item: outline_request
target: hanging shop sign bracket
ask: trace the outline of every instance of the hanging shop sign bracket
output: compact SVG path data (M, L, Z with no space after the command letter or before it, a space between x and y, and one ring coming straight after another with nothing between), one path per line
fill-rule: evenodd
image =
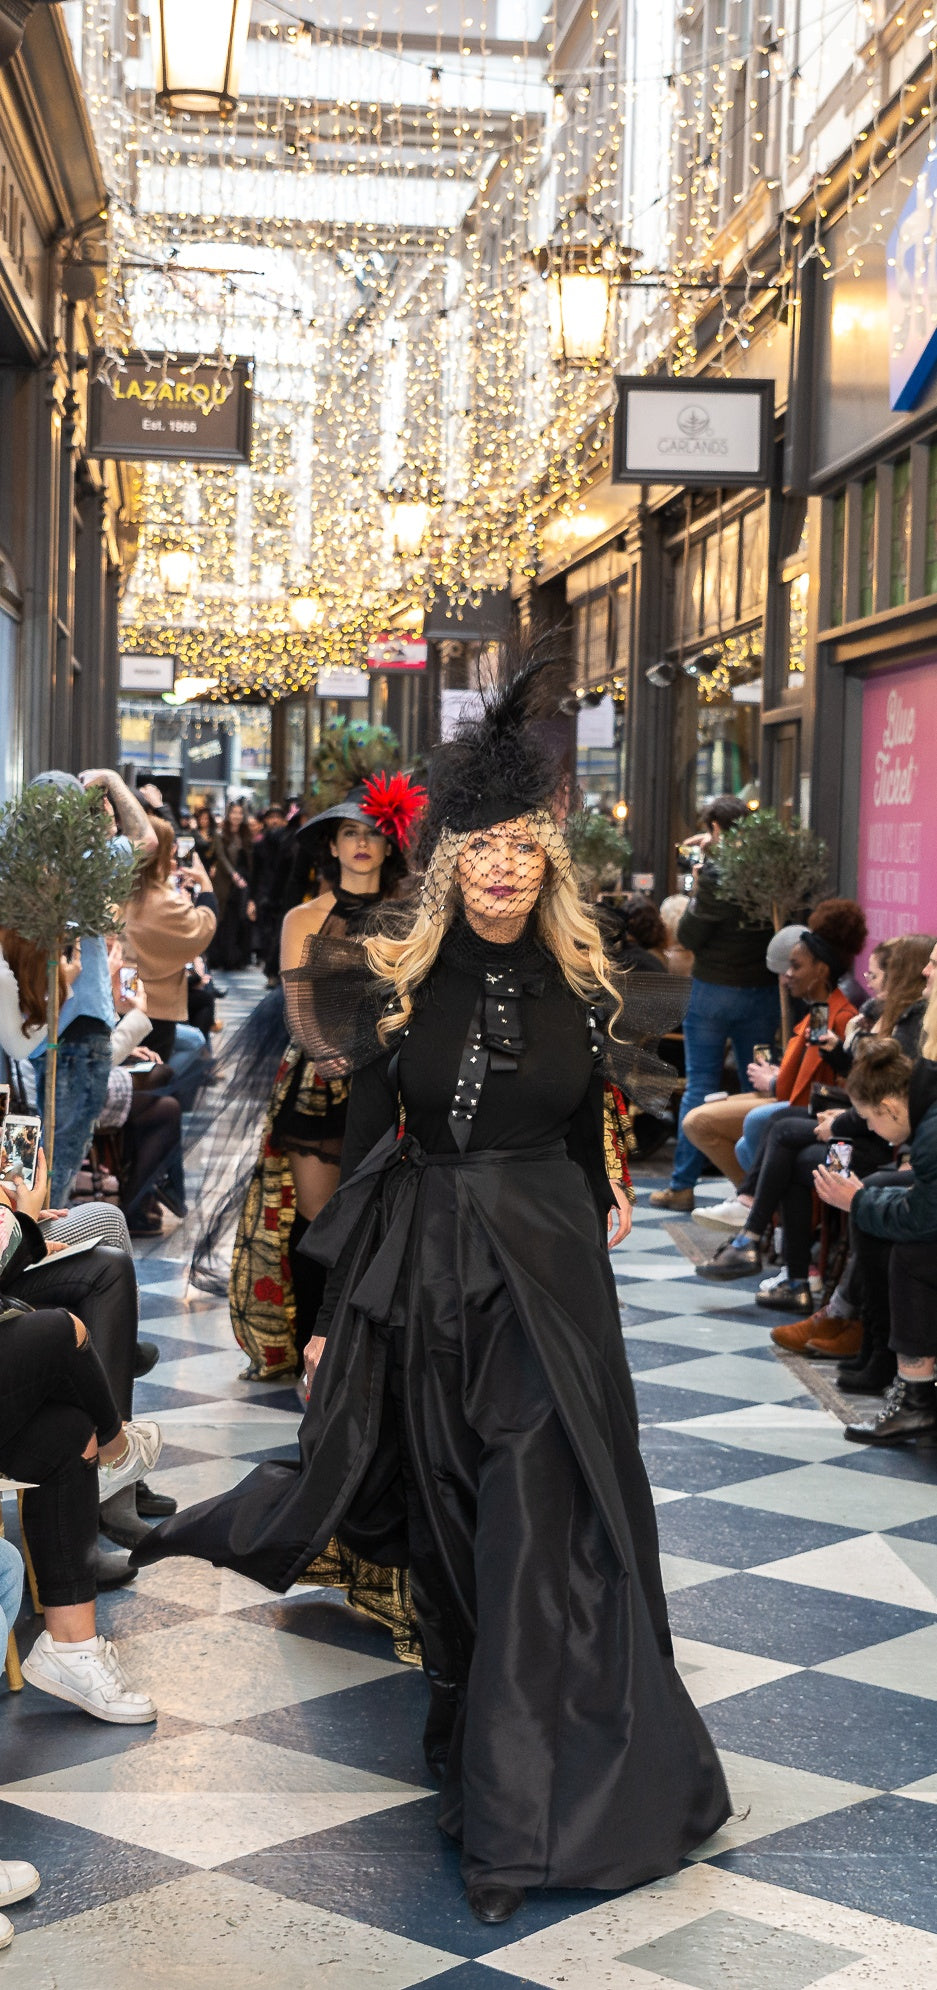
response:
M134 352L116 371L100 353L95 355L90 392L88 453L95 457L137 461L160 459L249 464L251 452L253 359L241 357L216 365L197 355L157 356Z
M612 450L612 484L673 484L706 486L766 486L771 482L774 433L774 380L724 380L616 375L617 399Z

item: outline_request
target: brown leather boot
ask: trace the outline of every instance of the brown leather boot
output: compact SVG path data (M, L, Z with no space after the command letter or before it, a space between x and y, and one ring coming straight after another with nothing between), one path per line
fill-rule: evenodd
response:
M826 1329L813 1336L803 1351L810 1357L818 1359L847 1359L858 1353L862 1345L862 1323L858 1320L843 1318L830 1321Z
M696 1203L693 1188L678 1189L669 1187L651 1193L649 1200L651 1206L669 1209L677 1213L691 1214Z
M771 1329L771 1341L783 1351L798 1354L803 1353L808 1341L829 1330L830 1322L827 1310L824 1306L817 1312L807 1317L779 1325Z
M857 1351L861 1340L861 1324L850 1320L840 1320L830 1314L827 1306L823 1306L814 1313L804 1318L771 1329L771 1338L775 1345L787 1352L803 1354L811 1343L828 1342L842 1329L857 1328L859 1336L854 1347L836 1340L835 1357L840 1358Z

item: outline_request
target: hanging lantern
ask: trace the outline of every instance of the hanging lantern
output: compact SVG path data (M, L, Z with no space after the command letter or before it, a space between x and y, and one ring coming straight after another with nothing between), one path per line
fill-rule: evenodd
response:
M593 368L607 362L613 292L631 271L631 255L606 236L600 237L585 202L581 200L559 224L550 242L533 256L537 269L546 282L549 352L557 364Z
M158 554L158 563L161 581L168 593L175 594L187 594L194 580L197 568L195 556L185 548L165 548Z
M237 108L240 67L247 39L252 0L187 0L151 0L150 16L157 104L170 113L210 114L225 120L233 116Z
M427 497L398 484L385 493L385 510L394 556L402 560L415 560L419 558L428 526L432 507Z
M313 628L322 624L324 617L324 610L317 596L313 595L301 595L291 599L289 605L290 617L296 627L304 634L309 634Z

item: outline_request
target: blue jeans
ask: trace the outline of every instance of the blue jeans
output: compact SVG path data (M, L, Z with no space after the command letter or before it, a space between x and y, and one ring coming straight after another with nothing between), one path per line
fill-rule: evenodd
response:
M24 1569L22 1557L16 1547L4 1538L0 1537L0 1627L5 1623L4 1647L7 1638L15 1623L19 1610L22 1596Z
M172 1075L172 1089L184 1114L192 1110L210 1061L206 1040L201 1031L187 1024L177 1022L173 1049L166 1066Z
M742 1134L735 1147L736 1158L748 1176L755 1168L759 1161L772 1121L778 1113L787 1110L787 1101L766 1100L765 1104L754 1107L746 1116Z
M772 1041L780 1018L778 986L741 989L693 980L689 1006L683 1023L687 1082L680 1109L680 1129L687 1112L701 1104L707 1094L721 1089L726 1040L731 1041L743 1087L756 1043ZM679 1130L670 1185L677 1190L695 1187L706 1159Z
M56 1084L56 1119L51 1191L52 1206L64 1206L75 1177L88 1149L93 1131L106 1100L108 1079L112 1067L110 1033L105 1033L72 1041L66 1036L59 1044ZM35 1059L40 1116L44 1109L45 1057Z

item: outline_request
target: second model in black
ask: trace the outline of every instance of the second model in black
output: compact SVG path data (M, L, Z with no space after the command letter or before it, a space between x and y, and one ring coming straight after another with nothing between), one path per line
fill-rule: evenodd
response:
M284 1591L333 1536L369 1562L407 1568L431 1694L425 1749L441 1780L440 1827L459 1842L472 1909L486 1921L507 1918L530 1887L628 1888L671 1872L727 1819L731 1806L716 1750L676 1671L661 1576L652 1497L638 1447L636 1413L607 1246L630 1226L626 1161L606 1143L609 1061L623 1074L625 1022L602 1027L617 998L594 924L578 903L549 797L525 788L516 766L526 745L510 741L520 807L494 792L495 818L441 832L431 853L423 899L405 934L364 943L313 941L287 997L293 1029L328 1068L342 1034L332 996L343 985L345 1042L366 1037L364 976L396 995L380 1026L385 1045L353 1077L340 1187L303 1242L332 1268L308 1358L315 1371L296 1464L263 1464L234 1492L183 1513L159 1529L141 1558L195 1553ZM641 1019L630 1036L651 1036L649 1013L664 977L648 976L624 996ZM634 1087L647 1083L647 1060L631 1052Z

